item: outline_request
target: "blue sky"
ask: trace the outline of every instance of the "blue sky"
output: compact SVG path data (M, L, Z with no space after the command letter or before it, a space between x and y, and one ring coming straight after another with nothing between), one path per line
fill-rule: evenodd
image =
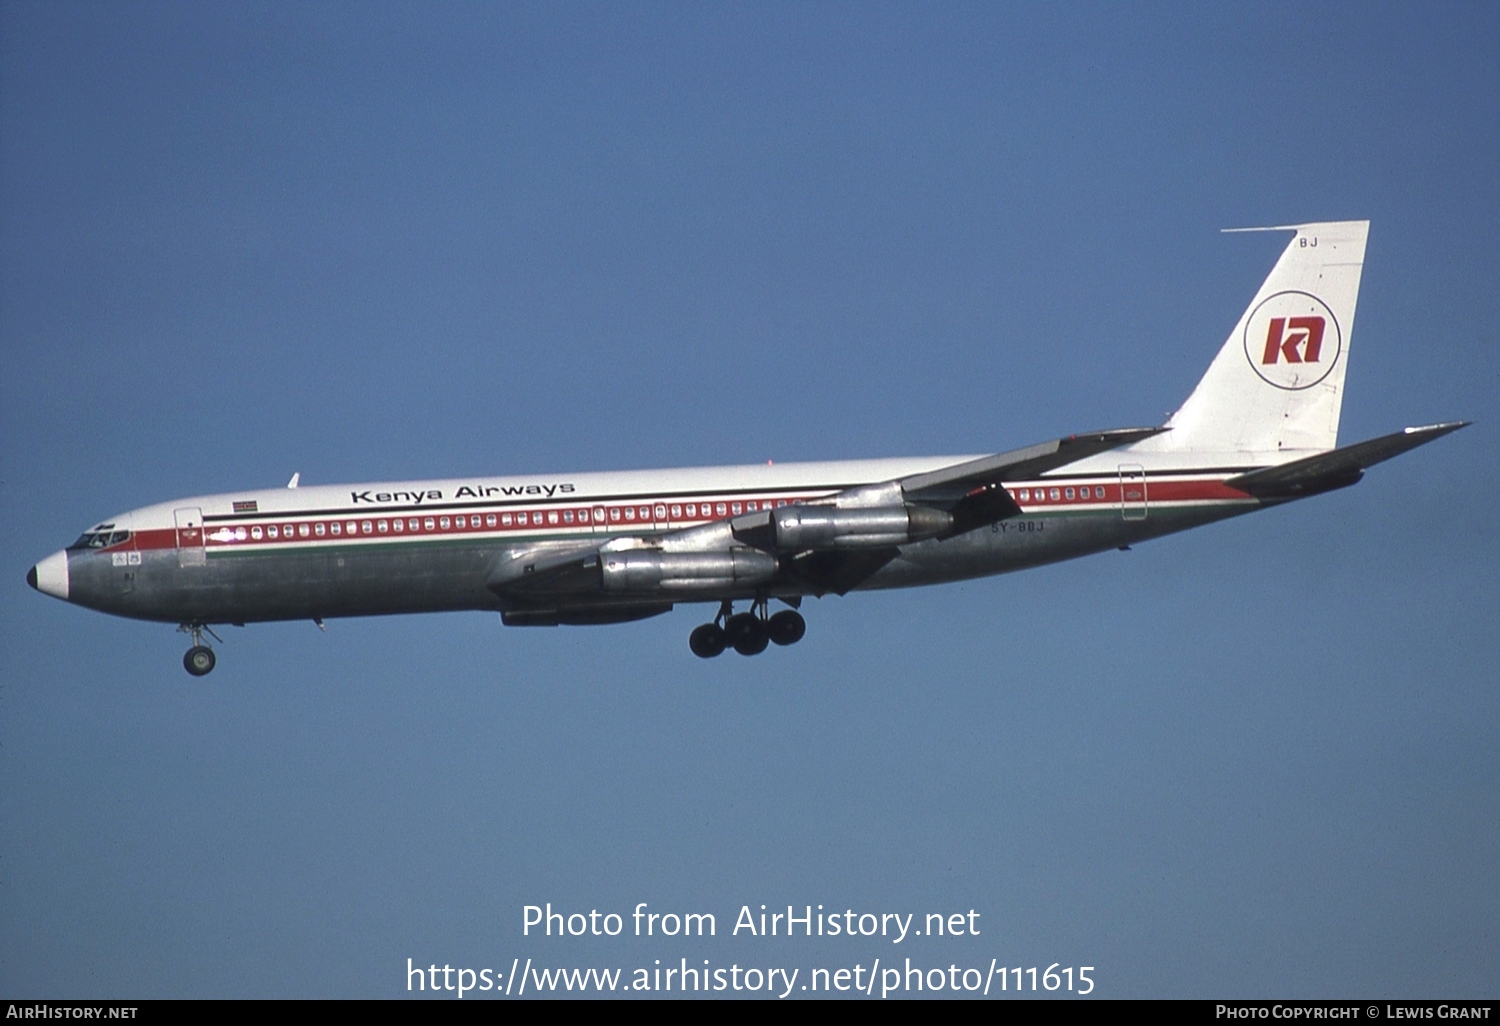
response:
M1496 326L1500 297L1500 12L1492 5L136 5L0 4L0 678L0 990L24 996L398 996L415 962L507 968L512 958L631 967L684 957L809 967L904 956L937 964L1094 965L1101 996L1494 996L1500 950L1500 673ZM186 677L173 630L65 607L25 587L25 568L107 514L183 495L304 483L1001 450L1081 429L1157 422L1188 393L1281 249L1280 236L1219 236L1222 227L1359 217L1372 220L1341 439L1461 416L1476 426L1376 470L1357 488L1105 556L965 585L810 602L808 638L794 649L700 663L684 644L701 608L619 628L518 630L480 613L235 629L206 681ZM982 913L983 935L907 951L887 945L522 938L521 906L549 901L562 909L714 911L725 929L742 904Z

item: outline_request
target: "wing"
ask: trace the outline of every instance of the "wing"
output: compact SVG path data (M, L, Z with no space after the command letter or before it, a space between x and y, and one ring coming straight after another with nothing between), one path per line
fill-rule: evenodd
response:
M761 511L664 534L521 549L503 556L489 575L488 588L504 600L553 606L571 596L580 602L633 602L671 598L698 600L747 591L769 594L846 593L898 556L901 545L950 537L1021 513L1001 482L1028 480L1087 457L1158 434L1164 428L1134 428L1079 434L902 478L859 486L814 502Z
M1030 480L1079 460L1159 434L1168 429L1158 427L1115 429L1074 435L912 476L897 481L907 501L947 511L953 516L953 524L946 537L1019 515L1021 510L1002 486L1002 482Z

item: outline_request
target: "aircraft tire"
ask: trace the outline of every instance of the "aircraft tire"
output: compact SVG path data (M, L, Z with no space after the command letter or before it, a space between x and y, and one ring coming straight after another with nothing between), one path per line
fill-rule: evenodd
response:
M789 646L801 640L806 631L805 619L795 610L782 610L771 617L766 625L767 632L771 641L780 646Z
M731 642L736 651L742 655L751 656L763 652L769 644L769 636L764 622L752 616Z
M727 642L730 646L738 648L738 640L756 630L761 624L757 617L748 612L731 615L725 622L724 627Z
M696 656L706 659L713 658L721 654L728 645L724 630L714 624L702 624L691 632L689 642L690 649Z
M213 670L216 664L216 658L212 649L198 644L188 650L183 659L184 666L188 673L196 677L204 676Z

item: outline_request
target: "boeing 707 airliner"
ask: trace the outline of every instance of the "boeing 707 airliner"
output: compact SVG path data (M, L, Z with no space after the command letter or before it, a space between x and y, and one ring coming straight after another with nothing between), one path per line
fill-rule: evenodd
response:
M1416 427L1339 449L1336 439L1369 222L1347 221L1284 226L1294 236L1191 395L1163 426L1081 433L999 454L307 487L276 488L181 499L114 515L29 570L26 580L47 595L115 615L176 624L193 639L183 665L194 676L212 671L216 654L203 638L219 624L460 610L493 610L511 626L618 623L660 615L679 603L715 603L718 615L691 632L689 647L702 658L732 649L747 656L803 638L803 597L940 583L1008 572L1120 547L1357 483L1368 467L1465 426L1463 421Z

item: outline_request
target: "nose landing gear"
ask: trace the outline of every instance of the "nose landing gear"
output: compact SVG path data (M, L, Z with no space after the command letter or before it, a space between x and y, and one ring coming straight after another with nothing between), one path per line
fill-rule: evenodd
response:
M183 665L187 672L196 677L204 676L213 670L216 664L216 657L213 649L203 643L202 634L206 632L222 644L222 639L205 624L184 624L179 626L179 632L190 634L194 645L184 654Z
M705 659L718 656L728 647L744 655L749 656L761 653L773 642L779 646L793 645L804 636L806 629L805 619L791 608L767 617L768 599L758 599L752 603L751 611L733 614L731 602L725 601L713 622L699 626L690 634L689 647L694 654Z

